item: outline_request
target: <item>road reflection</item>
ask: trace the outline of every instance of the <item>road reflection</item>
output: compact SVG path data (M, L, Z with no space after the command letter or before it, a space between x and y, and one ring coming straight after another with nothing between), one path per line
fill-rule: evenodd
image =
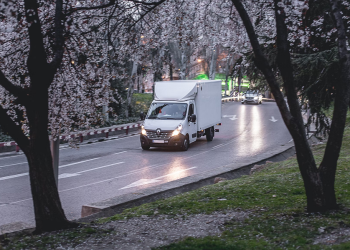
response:
M188 171L186 171L189 167L184 163L182 158L176 158L167 169L167 172L162 175L165 177L161 178L162 181L166 181L167 182L183 178L189 175Z
M262 129L262 125L261 127L262 121L260 111L257 105L251 108L251 129L248 133L252 138L252 142L250 146L251 153L254 153L262 149L263 148Z
M239 147L234 149L235 153L239 157L245 157L248 155L255 155L263 149L262 123L263 123L261 115L261 111L258 106L248 105L242 105L240 109L240 117L238 126L240 134L238 141L239 141Z

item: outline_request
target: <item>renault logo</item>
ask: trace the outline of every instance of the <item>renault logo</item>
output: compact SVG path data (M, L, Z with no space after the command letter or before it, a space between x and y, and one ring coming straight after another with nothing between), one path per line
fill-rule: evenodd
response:
M159 136L161 133L161 129L159 127L156 131L157 135Z

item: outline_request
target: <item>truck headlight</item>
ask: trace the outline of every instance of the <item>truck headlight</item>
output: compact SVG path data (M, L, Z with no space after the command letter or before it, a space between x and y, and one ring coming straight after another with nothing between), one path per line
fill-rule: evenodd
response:
M147 136L147 132L146 131L144 128L144 126L141 126L141 134L145 136Z
M179 135L182 129L182 125L181 124L173 131L172 136L176 136Z

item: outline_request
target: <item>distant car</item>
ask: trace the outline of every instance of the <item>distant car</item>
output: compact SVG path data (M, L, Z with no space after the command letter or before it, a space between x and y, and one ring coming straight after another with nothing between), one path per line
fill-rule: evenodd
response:
M241 102L243 104L252 103L257 105L262 103L262 95L259 91L255 90L247 90L247 91L243 96Z

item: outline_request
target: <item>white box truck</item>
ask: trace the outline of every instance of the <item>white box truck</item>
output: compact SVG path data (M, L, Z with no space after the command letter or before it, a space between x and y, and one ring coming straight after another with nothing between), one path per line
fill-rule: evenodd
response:
M189 149L189 144L194 142L200 137L205 135L208 141L212 141L215 133L214 125L221 123L221 81L209 80L180 80L174 81L155 82L154 95L154 100L151 105L141 128L141 133L140 138L142 149L147 150L151 147L168 147L166 146L178 147L185 151Z

